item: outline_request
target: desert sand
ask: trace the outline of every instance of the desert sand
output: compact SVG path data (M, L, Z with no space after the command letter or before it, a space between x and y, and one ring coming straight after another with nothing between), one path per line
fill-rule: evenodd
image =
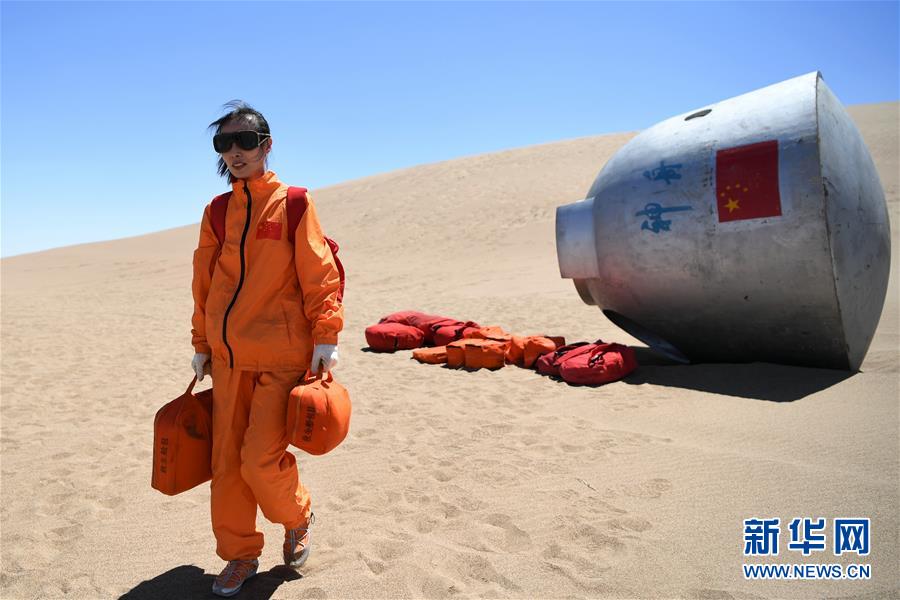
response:
M258 576L238 598L457 598L655 597L738 598L897 597L900 593L900 402L897 269L900 103L849 107L878 165L892 220L893 276L876 336L859 374L758 363L678 366L657 358L580 299L570 281L559 278L555 249L554 208L583 197L602 165L635 134L621 132L424 165L344 183L312 192L326 232L339 241L348 279L338 378L351 392L354 408L351 431L343 446L322 458L296 453L317 514L311 559L298 575L279 566L282 528L258 517L267 540ZM139 237L62 248L2 260L2 512L2 598L209 598L212 579L222 569L209 525L209 484L169 498L150 488L153 416L190 383L191 258L199 230L196 224ZM631 378L601 387L573 387L516 367L472 373L419 364L406 351L388 355L365 352L364 328L386 313L408 309L445 314L523 334L550 333L575 341L601 338L637 346L641 367ZM788 519L800 517L871 517L872 552L864 558L784 554L767 562L871 564L870 581L748 581L742 576L744 518L781 517L783 547ZM195 198L198 218L208 198Z

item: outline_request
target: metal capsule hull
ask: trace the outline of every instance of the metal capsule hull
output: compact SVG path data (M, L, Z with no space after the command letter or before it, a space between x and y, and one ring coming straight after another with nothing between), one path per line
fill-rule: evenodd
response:
M614 323L661 353L684 362L732 362L763 361L857 370L870 344L883 307L890 268L890 230L884 194L874 163L855 125L817 71L669 119L635 136L602 168L585 200L557 208L557 251L562 278L572 278L583 301L599 306Z

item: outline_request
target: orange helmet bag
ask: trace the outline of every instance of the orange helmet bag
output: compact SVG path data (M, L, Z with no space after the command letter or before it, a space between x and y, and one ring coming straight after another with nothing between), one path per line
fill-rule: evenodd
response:
M287 411L286 426L289 443L301 450L314 455L321 455L331 451L344 440L349 430L351 411L351 403L347 389L335 381L330 371L324 379L319 375L312 375L307 371L290 393Z
M192 391L197 380L195 376L184 394L166 404L156 413L154 421L154 441L151 486L164 494L175 495L190 489L211 479L212 435L212 409L213 397L211 388L194 395Z

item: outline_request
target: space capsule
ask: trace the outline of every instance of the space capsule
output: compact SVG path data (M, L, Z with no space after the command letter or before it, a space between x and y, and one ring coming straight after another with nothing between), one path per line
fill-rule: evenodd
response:
M585 199L556 209L557 252L561 277L572 279L583 302L598 306L612 322L660 353L681 362L738 362L761 361L852 370L858 369L871 342L884 304L890 268L890 230L884 194L874 163L857 128L817 71L670 118L640 133L619 150L601 170Z

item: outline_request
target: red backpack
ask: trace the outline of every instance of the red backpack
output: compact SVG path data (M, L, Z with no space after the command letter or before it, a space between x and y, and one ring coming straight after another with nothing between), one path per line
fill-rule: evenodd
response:
M627 346L615 343L600 343L587 345L581 348L591 348L590 352L584 351L579 353L580 348L570 351L574 355L569 358L564 358L559 367L559 376L569 384L598 385L621 379L635 370L638 365L633 349Z
M431 315L415 311L400 311L402 312L393 313L380 319L379 323L399 323L420 329L424 335L423 345L427 346L433 346L435 330L440 325L461 323L457 320L435 315Z
M286 207L288 223L287 237L290 242L295 244L295 231L306 210L308 204L307 195L307 189L302 187L289 187L287 192ZM212 227L220 246L224 243L227 206L232 192L227 192L213 198L210 208L210 219ZM342 302L345 286L345 275L343 266L338 256L339 245L330 238L324 237L331 250L340 276L340 286L338 294L338 302Z
M480 326L476 323L469 321L464 323L458 322L448 324L444 321L440 321L431 325L434 332L432 338L434 346L444 346L449 344L454 341L464 338L466 334L476 331Z
M560 377L560 365L567 360L585 352L591 352L595 346L604 342L600 340L592 344L587 342L579 342L563 346L552 352L543 354L537 361L535 367L537 372L543 375L554 377Z
M424 333L418 328L401 323L383 322L366 328L365 335L367 342L372 350L383 352L393 352L397 350L405 350L418 348L422 346L424 341Z

